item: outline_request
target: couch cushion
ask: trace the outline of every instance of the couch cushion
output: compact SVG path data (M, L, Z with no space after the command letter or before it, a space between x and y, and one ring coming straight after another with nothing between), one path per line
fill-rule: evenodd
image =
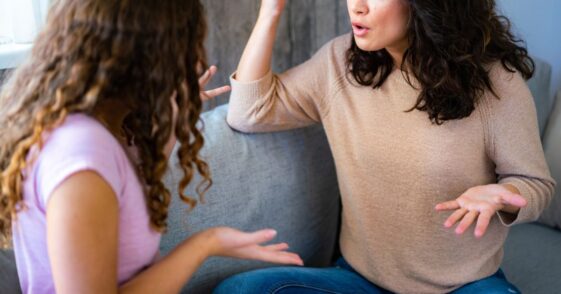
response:
M543 223L558 229L561 229L561 160L561 90L557 95L554 111L553 109L544 138L544 146L545 154L552 176L556 180L558 185L553 199L549 207L546 208L542 214L539 221Z
M177 184L182 176L174 155L170 161L170 172L165 181L175 197L170 209L169 230L163 237L161 245L162 253L167 253L180 242L199 230L214 226L230 226L245 230L254 230L271 227L278 231L277 241L288 242L292 251L299 253L308 266L325 266L330 263L336 242L340 204L335 169L323 129L319 126L279 133L257 134L243 134L232 130L226 123L227 106L223 106L203 114L205 145L201 152L210 166L214 183L206 195L206 204L198 205L192 212L186 213L186 206L177 199ZM184 290L194 293L207 293L224 278L236 273L270 265L257 262L214 258L204 264ZM196 177L185 193L194 195L194 187L200 181Z
M17 294L21 293L14 256L12 250L0 250L0 293L5 294Z
M543 294L558 293L561 289L561 232L539 224L534 223L530 224L525 224L512 227L505 245L505 254L502 267L508 279L520 289L522 293Z
M551 72L551 66L546 62L538 58L534 58L535 66L535 72L533 77L527 82L535 101L541 135L543 135L553 104L553 99L551 94L550 96Z

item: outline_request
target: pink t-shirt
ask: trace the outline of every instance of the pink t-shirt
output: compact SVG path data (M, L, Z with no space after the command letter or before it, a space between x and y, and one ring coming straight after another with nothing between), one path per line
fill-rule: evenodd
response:
M13 225L13 235L14 249L19 277L23 293L55 293L46 240L46 204L53 191L68 177L78 172L87 170L96 172L111 186L118 199L119 207L118 280L120 284L126 281L151 264L157 258L161 235L150 228L149 217L143 194L143 189L127 156L120 144L98 121L84 114L73 114L68 116L65 122L45 137L45 144L33 163L24 173L23 194L27 209L19 213ZM80 198L73 198L74 202Z

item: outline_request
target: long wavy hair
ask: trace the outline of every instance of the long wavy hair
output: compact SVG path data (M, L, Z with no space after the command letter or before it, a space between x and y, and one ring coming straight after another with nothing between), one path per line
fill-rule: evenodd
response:
M124 106L129 113L121 127L127 138L138 149L137 174L146 188L145 197L152 227L160 232L166 230L170 193L161 181L168 166L164 148L173 131L180 144L177 154L184 175L179 184L180 198L192 208L198 201L182 193L197 170L203 178L197 188L197 194L202 197L211 184L208 167L198 154L205 141L197 127L202 105L198 80L200 69L205 67L204 40L206 25L203 8L199 0L57 0L52 6L44 29L37 38L27 63L19 67L5 86L0 98L0 213L0 242L6 247L11 238L11 225L17 213L25 206L22 200L22 185L25 169L31 164L28 157L33 146L42 147L44 134L60 125L70 113L83 113L95 117L94 109L101 104L112 101ZM175 129L172 120L172 98L178 107Z
M420 90L416 103L409 111L418 110L427 112L430 120L439 125L448 120L456 120L470 116L479 100L487 89L496 96L489 74L492 64L500 62L505 69L511 72L518 71L526 80L532 77L534 70L534 64L522 42L512 34L509 20L497 14L495 0L401 0L408 3L410 8L407 36L410 45L405 52L401 66L407 81L411 86ZM353 37L351 48L347 52L347 70L358 84L375 88L381 87L393 70L395 66L390 54L384 49L370 52L363 51L357 45ZM415 80L413 84L411 77Z

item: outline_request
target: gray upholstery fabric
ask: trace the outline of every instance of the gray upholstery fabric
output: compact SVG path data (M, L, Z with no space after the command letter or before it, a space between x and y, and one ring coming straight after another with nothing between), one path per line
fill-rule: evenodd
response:
M552 174L558 185L556 189L555 195L549 207L545 209L539 221L553 227L561 230L561 90L557 95L555 106L548 124L544 139L544 147L546 158ZM561 252L561 247L559 249Z
M505 254L502 267L508 279L520 289L522 293L543 294L561 293L561 232L557 231L545 226L534 223L515 226L511 229L505 246Z
M12 250L0 250L0 293L5 294L17 294L21 292L18 279L16 267Z
M203 114L205 143L202 153L211 169L214 184L206 195L207 204L198 205L191 213L186 213L186 205L177 201L173 202L170 210L169 231L162 240L161 249L164 254L195 232L213 226L231 226L245 230L255 230L263 228L274 228L279 232L276 241L288 242L292 250L300 254L308 266L325 266L330 263L336 243L340 205L335 170L328 144L322 128L318 126L286 132L250 135L239 133L230 129L225 120L227 108L223 106ZM270 265L253 262L216 258L208 261L196 274L186 289L191 293L207 293L223 279L235 273ZM183 175L178 168L172 168L166 180L174 195L177 195L177 184ZM199 182L196 178L187 190L188 195L194 195L193 187ZM174 167L177 163L174 156L171 161Z
M528 81L528 85L531 91L535 101L541 135L543 135L554 101L550 93L551 75L551 66L542 60L534 57L535 66L535 72L533 77Z

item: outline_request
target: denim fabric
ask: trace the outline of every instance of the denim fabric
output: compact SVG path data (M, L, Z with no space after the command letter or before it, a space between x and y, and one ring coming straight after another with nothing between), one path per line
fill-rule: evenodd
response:
M224 281L215 289L214 294L320 294L388 294L392 292L379 287L367 280L354 270L344 259L340 258L334 267L326 268L309 268L283 267L258 270L237 275ZM489 277L466 285L452 292L452 294L516 294L521 293L515 286L508 282L503 272L501 270Z

